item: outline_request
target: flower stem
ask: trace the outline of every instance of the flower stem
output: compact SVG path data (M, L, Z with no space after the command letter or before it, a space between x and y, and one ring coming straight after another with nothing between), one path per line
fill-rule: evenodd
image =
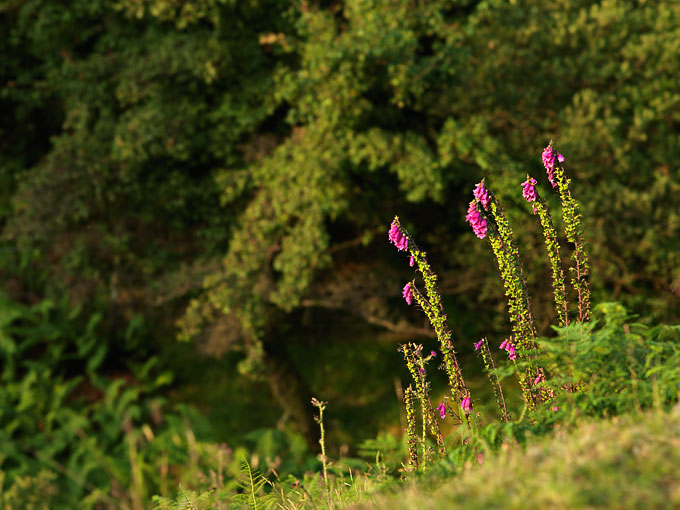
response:
M501 384L497 374L494 362L490 352L487 339L483 338L481 341L480 350L486 372L493 388L501 419L506 423L510 421L510 416L507 409Z
M549 261L551 266L552 280L555 307L558 318L558 322L561 327L567 326L569 322L568 315L568 303L566 297L566 289L564 279L564 272L562 266L556 229L555 229L550 212L545 201L541 198L537 196L534 207L540 221L542 228Z
M327 460L325 448L325 431L323 421L323 412L328 402L323 402L316 399L317 398L312 398L311 402L313 406L317 407L319 410L319 416L315 419L320 427L320 437L319 442L321 449L321 458L323 469L323 476L326 486L327 490L330 490L329 481L327 475Z
M589 262L581 225L581 216L578 203L572 196L569 187L571 180L567 175L562 164L563 158L554 158L554 179L558 188L562 205L563 218L567 240L573 244L572 260L574 261L574 267L570 268L573 274L571 281L578 297L579 322L585 322L590 320L590 288L588 280L589 270ZM548 148L554 156L555 152L551 139Z
M429 394L429 384L426 380L425 364L421 353L422 347L409 343L401 346L399 350L404 356L407 366L415 384L415 390L421 403L423 419L423 444L425 444L427 430L435 438L438 448L439 455L443 457L447 453L443 438L437 421Z
M417 448L416 427L415 405L416 393L410 385L406 390L404 399L405 403L407 427L407 439L409 459L408 460L408 468L411 473L418 469L418 455Z

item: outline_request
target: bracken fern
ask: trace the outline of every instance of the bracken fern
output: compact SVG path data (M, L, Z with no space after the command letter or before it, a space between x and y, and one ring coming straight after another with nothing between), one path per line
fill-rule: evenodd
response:
M249 510L266 510L272 507L276 500L275 495L263 493L264 486L270 483L267 479L258 472L253 472L247 459L243 457L240 463L240 477L238 483L238 487L242 492L234 496L231 502L239 508L246 508Z

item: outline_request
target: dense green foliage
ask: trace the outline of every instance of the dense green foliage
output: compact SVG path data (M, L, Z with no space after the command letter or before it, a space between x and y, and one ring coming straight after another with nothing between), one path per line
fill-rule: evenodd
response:
M0 345L3 371L0 376L0 472L5 479L5 488L0 482L0 501L16 509L21 502L28 504L30 498L23 500L14 492L24 479L28 493L46 491L38 501L47 508L70 508L79 504L87 507L99 502L110 505L118 497L124 505L133 497L144 498L168 486L168 470L182 468L190 461L185 436L187 411L166 414L168 405L157 395L157 389L171 382L171 374L157 371L158 359L153 357L144 363L121 367L118 374L98 375L109 348L95 334L101 316L92 314L85 328L78 328L77 311L65 316L62 308L46 300L31 308L1 298L0 303ZM139 331L134 329L135 320L124 336L126 341L133 342Z
M196 473L221 472L211 440L245 443L263 460L251 468L299 477L320 465L310 454L318 434L309 401L313 394L331 402L328 433L331 452L384 428L399 429L392 380L400 363L395 344L426 333L417 314L396 305L401 287L411 276L387 245L385 233L394 214L408 217L439 276L440 289L459 341L506 335L501 286L491 257L462 221L470 189L484 175L505 205L526 262L538 333L553 337L550 280L537 226L519 192L526 173L541 174L540 150L554 137L575 183L589 245L594 303L615 299L640 315L640 324L627 326L617 308L597 322L558 332L575 350L565 353L549 338L543 343L552 367L566 367L589 391L571 394L554 419L637 411L654 401L658 409L673 400L677 387L675 329L652 325L680 320L680 212L675 202L680 188L680 6L679 2L442 0L411 3L382 0L310 1L265 0L0 0L0 296L0 506L26 496L26 504L54 508L118 503L137 510L154 494L171 498L180 479L188 496L207 488ZM225 497L231 497L242 459L230 453ZM190 402L216 420L211 431L185 402ZM176 339L191 339L197 355L177 346ZM553 210L558 201L545 187L540 192ZM590 356L590 340L609 358Z

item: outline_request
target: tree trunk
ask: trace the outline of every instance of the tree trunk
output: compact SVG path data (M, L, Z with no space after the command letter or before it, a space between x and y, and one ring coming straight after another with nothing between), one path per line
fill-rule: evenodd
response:
M303 435L312 449L318 448L319 434L319 428L314 419L314 412L311 403L312 394L290 357L283 341L278 339L264 343L266 375L273 395L283 410L282 422L290 420L293 430Z

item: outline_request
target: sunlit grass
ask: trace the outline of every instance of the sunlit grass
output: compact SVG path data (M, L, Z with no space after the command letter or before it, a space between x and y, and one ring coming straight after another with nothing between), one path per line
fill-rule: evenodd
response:
M452 479L432 479L412 482L396 493L367 496L367 500L354 508L424 509L453 508L464 510L486 510L491 509L516 510L533 508L554 509L662 509L677 508L680 503L680 407L676 406L672 412L622 416L603 421L588 421L568 432L557 429L551 436L531 444L525 449L507 442L499 453L483 455L482 465L468 461L460 475Z

